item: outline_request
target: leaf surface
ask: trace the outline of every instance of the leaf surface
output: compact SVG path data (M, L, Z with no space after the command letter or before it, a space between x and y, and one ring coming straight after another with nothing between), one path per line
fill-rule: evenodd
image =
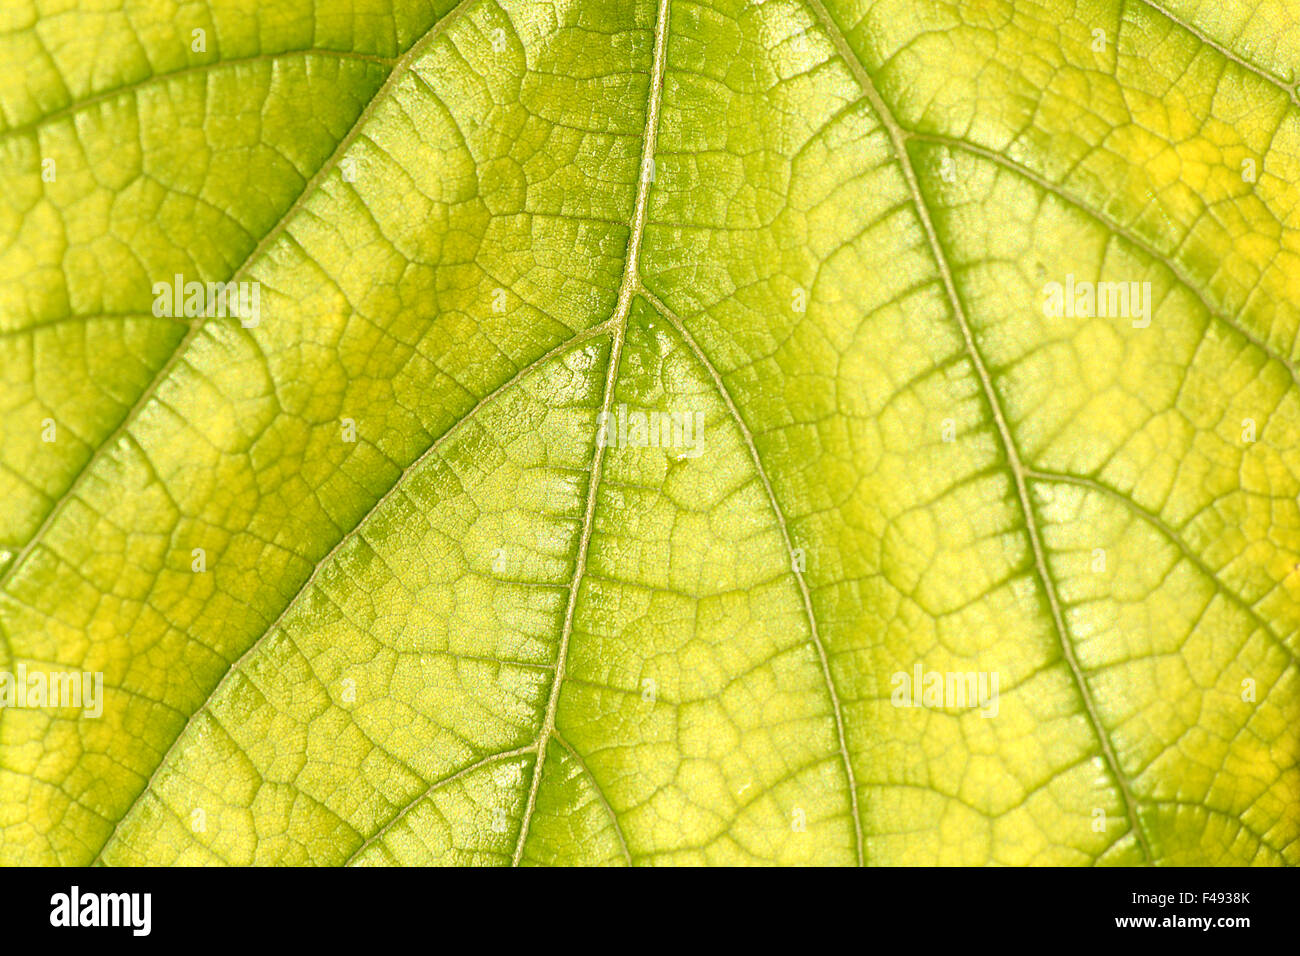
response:
M176 13L150 0L70 13L30 0L0 25L0 161L10 173L0 204L0 668L103 673L103 715L57 707L0 709L0 862L51 864L1295 864L1300 861L1300 388L1300 35L1294 3L827 0L338 1L208 2ZM260 320L155 316L153 284L174 277L260 284ZM995 706L898 706L899 677L936 673L996 678ZM1048 313L1044 290L1064 283L1136 283L1150 314ZM631 416L702 427L660 448L609 435Z

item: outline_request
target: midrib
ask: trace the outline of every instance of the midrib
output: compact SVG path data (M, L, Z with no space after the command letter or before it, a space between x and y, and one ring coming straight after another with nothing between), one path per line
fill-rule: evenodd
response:
M639 257L647 215L651 177L646 176L647 164L653 161L657 144L658 122L663 88L670 0L659 0L656 18L654 44L642 150L636 174L638 185L631 223L624 271L615 308L609 322L612 339L601 412L606 419L611 413L630 307L639 286ZM511 864L518 867L522 857L536 803L549 742L555 731L555 721L581 582L585 573L599 486L603 470L606 446L597 442L594 452L587 500L574 574L572 578L551 690L538 741L530 787Z

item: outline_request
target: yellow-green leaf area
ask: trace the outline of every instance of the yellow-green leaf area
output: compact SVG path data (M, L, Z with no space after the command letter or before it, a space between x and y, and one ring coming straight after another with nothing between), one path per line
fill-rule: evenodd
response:
M387 0L190 4L121 0L89 9L22 1L0 17L0 237L0 863L87 865L1296 865L1300 859L1300 34L1288 0L916 3L912 0ZM176 278L259 288L257 319L160 311L155 284ZM98 703L6 699L3 675L102 674Z

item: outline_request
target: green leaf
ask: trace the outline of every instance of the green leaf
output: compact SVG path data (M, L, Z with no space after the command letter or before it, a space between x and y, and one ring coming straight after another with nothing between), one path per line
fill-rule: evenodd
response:
M0 18L0 377L0 863L465 864L1295 864L1300 862L1300 387L1300 28L1288 0L1037 3L1001 0L496 0L279 0L172 6L141 0L94 12L22 0ZM258 289L257 320L158 307L174 278ZM103 676L100 698L19 700L16 683L71 672Z

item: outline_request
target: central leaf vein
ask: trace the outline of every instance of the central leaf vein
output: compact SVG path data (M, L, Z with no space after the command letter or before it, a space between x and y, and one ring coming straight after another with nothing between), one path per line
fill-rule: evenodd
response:
M640 284L638 276L640 252L647 214L649 191L653 176L648 175L655 155L666 58L670 0L659 0L655 23L654 44L641 157L637 172L638 185L631 223L623 275L614 312L608 323L613 340L609 355L601 412L606 419L612 410L629 309ZM536 758L512 863L517 866L522 857L540 785L548 743L555 730L555 721L580 587L585 572L606 448L606 444L597 442L594 450L586 505L573 576L571 581L552 685L538 740Z

